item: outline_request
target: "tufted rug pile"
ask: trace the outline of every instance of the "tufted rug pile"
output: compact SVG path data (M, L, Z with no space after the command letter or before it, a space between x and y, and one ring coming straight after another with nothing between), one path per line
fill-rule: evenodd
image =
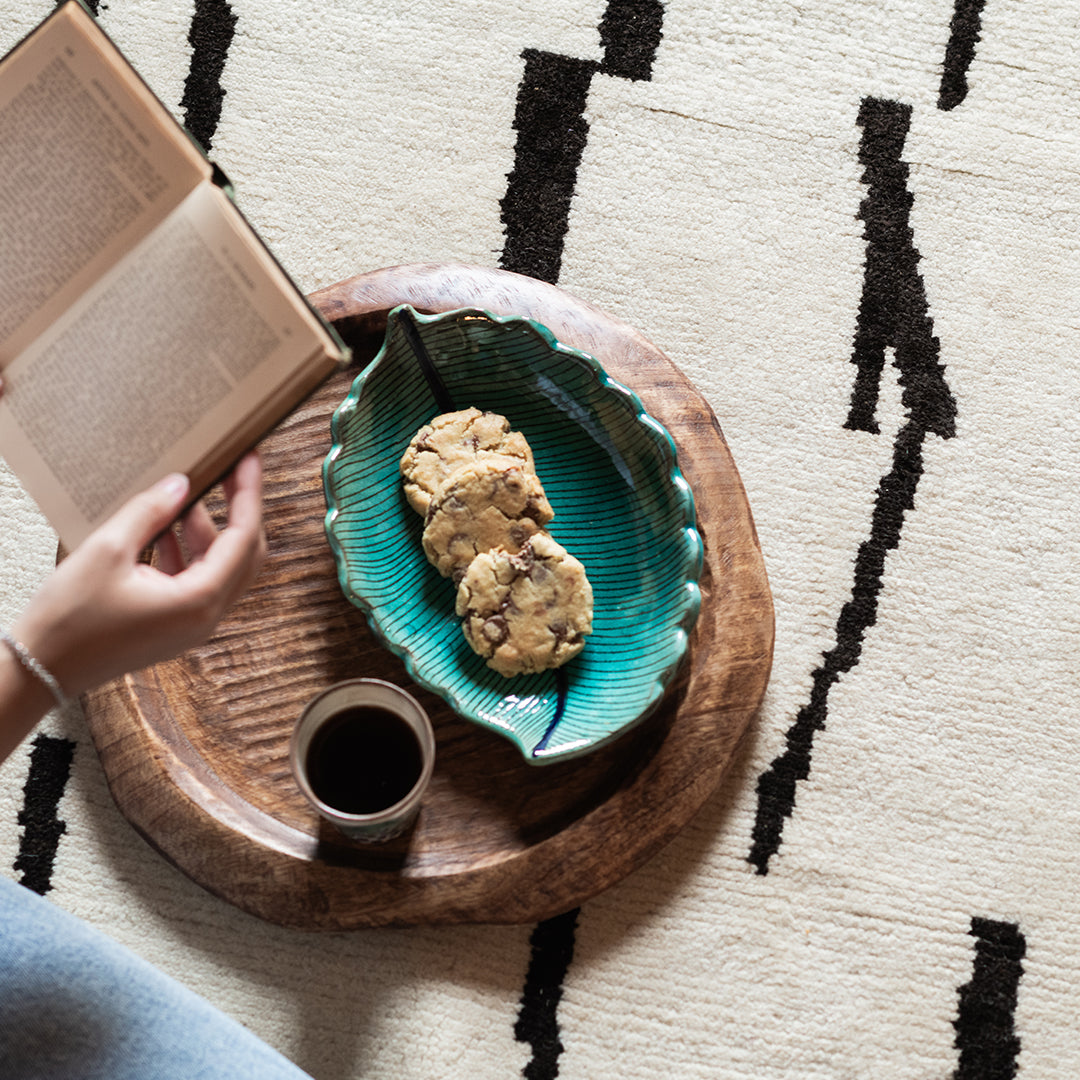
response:
M513 270L552 282L638 328L691 379L716 412L750 498L776 607L775 657L768 692L715 796L646 866L579 908L541 924L307 934L269 926L201 890L147 845L113 806L80 709L52 715L0 772L0 869L126 944L199 992L321 1080L595 1080L610 1078L1071 1080L1080 1074L1080 509L1080 20L1073 2L1002 0L411 0L379 5L363 0L99 0L98 17L159 95L232 178L242 208L307 293L366 270L412 262L461 262ZM0 471L0 621L10 622L55 560L55 537L10 474ZM47 0L8 0L0 33L5 51L48 12Z

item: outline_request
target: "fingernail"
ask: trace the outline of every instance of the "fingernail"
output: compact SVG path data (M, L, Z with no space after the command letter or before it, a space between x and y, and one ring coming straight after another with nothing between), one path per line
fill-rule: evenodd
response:
M189 486L189 479L184 473L173 473L163 478L158 484L158 488L172 498L179 499L187 494Z

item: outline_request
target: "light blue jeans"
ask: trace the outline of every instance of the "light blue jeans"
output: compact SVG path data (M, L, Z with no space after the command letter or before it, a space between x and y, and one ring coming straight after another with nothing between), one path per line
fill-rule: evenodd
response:
M308 1076L237 1023L139 957L30 890L0 876L0 1077L4 1080L260 1080L309 1080Z

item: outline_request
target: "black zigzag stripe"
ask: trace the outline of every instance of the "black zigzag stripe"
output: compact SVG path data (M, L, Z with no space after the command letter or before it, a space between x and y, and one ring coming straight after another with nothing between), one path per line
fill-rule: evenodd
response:
M598 72L632 80L649 80L661 38L664 8L662 0L609 0L598 30L605 57L598 63L530 49L524 50L525 71L518 90L514 126L517 136L514 165L500 209L506 237L499 267L554 284L558 281L571 201L589 132L584 113L593 75ZM530 964L515 1026L515 1038L532 1046L532 1058L523 1071L526 1080L551 1080L558 1075L561 1051L557 1013L563 981L573 955L578 909L534 927Z
M950 28L950 36L947 44L939 93L938 108L946 111L954 109L963 102L968 91L967 73L973 60L981 29L981 17L985 0L955 0L955 6Z
M603 56L601 71L606 74L632 80L651 80L654 59L661 40L664 8L660 0L610 0L599 27Z
M220 117L225 91L221 84L221 79L234 33L237 19L226 0L196 0L189 36L192 55L181 106L184 111L184 125L206 151L210 150Z
M867 247L863 288L852 358L857 370L846 428L877 433L876 411L886 349L893 348L907 421L896 434L892 467L878 484L869 537L858 549L851 597L842 607L836 625L835 642L813 674L811 696L787 732L785 750L758 779L758 801L749 860L762 875L779 848L784 825L794 809L797 783L809 775L813 737L826 723L829 691L838 678L858 663L866 630L875 623L887 553L899 545L906 512L912 509L923 468L923 443L928 432L948 439L955 434L956 404L945 380L918 261L908 215L913 201L907 189L908 169L901 156L910 122L911 106L869 97L861 105L858 121L863 130L859 154L868 191L860 210Z
M859 211L867 244L863 287L852 358L857 371L846 428L878 433L875 414L886 349L892 346L902 391L902 403L913 425L947 439L955 434L956 405L944 377L925 290L918 266L920 260L909 221L914 199L907 186L909 170L901 155L910 125L912 106L870 97L862 102L857 123L863 129L859 157L868 191Z
M955 1045L959 1052L959 1064L953 1075L955 1080L1011 1080L1017 1073L1020 1041L1015 1033L1014 1016L1018 998L1018 987L1023 970L1022 961L1026 953L1026 940L1016 924L975 917L971 921L970 933L976 940L972 980L958 989L958 1017L953 1023L956 1032Z
M535 927L530 939L531 958L514 1033L517 1041L530 1044L533 1056L523 1071L524 1080L554 1080L559 1071L559 1060L563 1047L559 1034L557 1015L564 980L573 956L577 918L580 909L575 909L565 914L546 920Z
M51 880L60 838L66 830L66 823L58 818L57 810L68 781L76 743L69 740L39 734L32 743L30 768L24 788L23 808L18 815L18 823L24 827L13 869L22 873L19 883L42 895L52 889Z
M558 281L571 201L589 130L584 114L593 75L598 72L633 80L649 80L662 31L663 5L657 0L610 0L599 28L604 57L600 63L531 49L524 50L525 71L518 90L514 126L517 133L514 164L500 208L506 236L499 266L554 284Z
M525 71L518 93L514 125L517 135L514 168L508 176L508 188L501 204L505 238L500 267L553 283L558 280L570 205L589 129L583 115L591 79L598 67L597 63L530 49L524 51Z

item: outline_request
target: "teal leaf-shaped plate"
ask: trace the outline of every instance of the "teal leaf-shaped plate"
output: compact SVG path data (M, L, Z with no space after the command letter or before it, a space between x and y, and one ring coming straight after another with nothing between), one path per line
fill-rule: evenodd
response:
M390 312L383 349L358 376L331 420L332 448L323 465L327 532L343 593L364 612L373 631L404 663L416 682L441 696L460 715L513 740L529 762L544 763L589 751L639 722L657 706L684 655L700 605L699 578L704 557L691 490L678 469L674 444L665 428L646 413L637 395L609 378L595 359L560 344L546 328L530 320L465 309L426 317L405 304ZM583 563L594 591L594 628L582 653L558 670L508 679L489 668L468 646L455 613L455 587L427 562L421 546L423 519L405 502L398 462L417 430L437 414L473 406L504 415L530 442L539 476L555 512L549 533Z

